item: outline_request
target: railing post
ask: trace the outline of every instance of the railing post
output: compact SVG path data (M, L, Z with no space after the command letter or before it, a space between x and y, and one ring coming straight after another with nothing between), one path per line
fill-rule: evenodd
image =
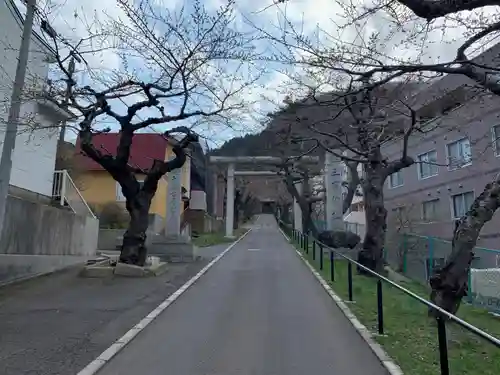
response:
M384 334L384 330L383 309L383 298L382 281L378 278L377 285L377 301L378 321L378 332L381 336L382 335Z
M440 361L441 375L449 375L448 351L447 345L446 324L445 319L441 316L436 317L437 322L438 336Z
M330 278L332 282L335 281L334 263L334 253L332 249L330 249Z
M66 194L67 186L67 172L66 170L62 170L61 186L60 193L61 197L60 198L60 202L61 206L64 206L64 202Z
M348 262L348 291L349 301L353 302L353 294L352 277L352 263L350 262Z
M319 246L319 254L320 266L320 270L323 270L324 256L323 251L323 247L321 243Z
M307 252L307 250L309 246L309 236L307 233L305 236L305 241L304 252Z
M313 261L315 260L316 250L316 246L313 246L312 253L312 257Z

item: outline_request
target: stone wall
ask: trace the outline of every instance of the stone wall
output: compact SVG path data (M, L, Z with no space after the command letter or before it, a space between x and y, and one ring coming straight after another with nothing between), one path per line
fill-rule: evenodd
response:
M80 263L94 256L96 252L99 222L95 218L79 216L69 211L9 196L7 201L5 224L0 241L0 283L54 271L62 267Z

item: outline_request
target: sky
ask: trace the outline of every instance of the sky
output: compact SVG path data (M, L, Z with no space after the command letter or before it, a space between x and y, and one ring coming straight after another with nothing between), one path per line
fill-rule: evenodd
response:
M367 40L370 34L378 33L381 38L391 36L390 41L384 44L384 51L388 58L411 57L422 51L403 47L398 41L405 39L406 34L396 35L382 16L375 16L362 23L362 28L350 28L341 32L339 26L345 23L341 4L347 4L348 0L290 0L283 4L273 4L271 0L237 0L234 26L240 30L252 30L256 27L275 36L279 36L283 27L285 18L291 23L285 27L294 27L320 44L330 43L331 39L327 35L346 41L358 42ZM233 137L262 130L265 119L265 114L276 109L286 97L300 96L296 87L290 83L289 75L301 75L301 68L267 62L258 62L260 68L264 71L257 82L244 92L245 100L250 103L243 116L236 121L232 129L222 125L212 124L200 125L199 131L208 141L212 148ZM57 32L73 42L88 35L85 24L95 24L94 19L104 20L109 18L117 20L126 20L125 16L114 0L39 0L49 22ZM453 58L458 44L463 40L466 29L450 29L443 33L438 30L427 35L427 42L423 48L426 61L441 61ZM118 71L123 68L123 60L113 51L107 50L102 52L85 56L90 67L97 69L104 67ZM190 0L148 0L160 9L175 11L183 6L190 10ZM270 42L264 40L256 42L256 49L264 54L269 53L275 48ZM201 0L204 6L214 11L223 5L222 0ZM169 123L144 130L160 132L178 124ZM370 0L350 0L359 10L364 5L371 3ZM144 71L144 64L136 60L129 63ZM103 120L101 126L111 125L112 130L117 129L115 124ZM124 103L115 103L118 108L125 109ZM89 81L89 77L82 77L82 83ZM141 117L147 117L149 113L141 113Z

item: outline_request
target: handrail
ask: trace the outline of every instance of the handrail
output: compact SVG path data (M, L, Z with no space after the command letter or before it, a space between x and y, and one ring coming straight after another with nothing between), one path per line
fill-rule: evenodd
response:
M314 248L314 244L318 244L321 249L325 248L329 250L331 255L332 260L334 253L349 262L349 268L348 277L352 277L351 273L351 265L355 265L379 280L378 282L383 281L426 306L440 313L437 318L438 324L438 333L440 345L440 351L444 350L447 354L446 342L445 338L446 334L445 326L443 316L476 335L498 348L500 348L500 339L492 335L461 319L429 301L421 297L409 290L380 274L363 265L349 257L334 249L315 239L311 236L293 229L292 225L288 224L276 217L279 225L292 230L292 233L296 233L306 240L306 241L301 241L301 245L305 242L308 247L308 239L312 239ZM441 364L442 374L447 374L449 371L443 370L443 361ZM320 255L320 266L322 269L322 255ZM448 359L445 354L446 368ZM353 280L348 280L351 285ZM442 349L441 345L445 346ZM350 290L352 287L350 284ZM380 293L380 299L382 298Z
M500 339L497 338L461 319L429 301L421 297L384 276L379 274L349 257L316 240L315 241L319 244L345 259L349 262L353 264L381 280L387 283L425 305L437 311L461 326L485 339L494 345L500 348Z
M96 217L92 210L83 197L73 180L67 171L68 170L63 170L66 175L66 177L69 181L78 195L81 199L81 200L89 211L93 218L97 218Z
M54 184L52 193L54 197L60 198L62 206L66 202L73 212L84 215L88 214L95 219L97 218L92 210L85 200L74 182L66 169L63 170L58 170L54 171ZM83 204L80 208L80 210L77 210L76 204L80 205ZM69 193L67 190L68 187L71 191ZM74 197L69 196L74 195ZM74 193L76 192L76 196Z
M451 320L472 332L491 342L491 343L500 348L500 339L497 338L485 332L465 321L450 313L438 306L414 293L391 280L383 276L345 255L324 244L317 240L314 240L319 244L345 259L349 262L361 268L365 271L389 284L394 287L425 305L436 310L447 317Z

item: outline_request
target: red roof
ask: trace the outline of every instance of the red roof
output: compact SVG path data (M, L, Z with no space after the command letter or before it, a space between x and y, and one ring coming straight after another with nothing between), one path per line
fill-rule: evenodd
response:
M164 139L162 135L150 133L138 133L134 135L130 154L129 165L143 169L150 169L155 159L164 160L168 141ZM115 155L119 140L119 133L102 133L93 136L93 145L104 154L110 154ZM85 155L82 155L80 144L80 138L77 138L75 151L80 165L87 170L104 170L100 165Z

